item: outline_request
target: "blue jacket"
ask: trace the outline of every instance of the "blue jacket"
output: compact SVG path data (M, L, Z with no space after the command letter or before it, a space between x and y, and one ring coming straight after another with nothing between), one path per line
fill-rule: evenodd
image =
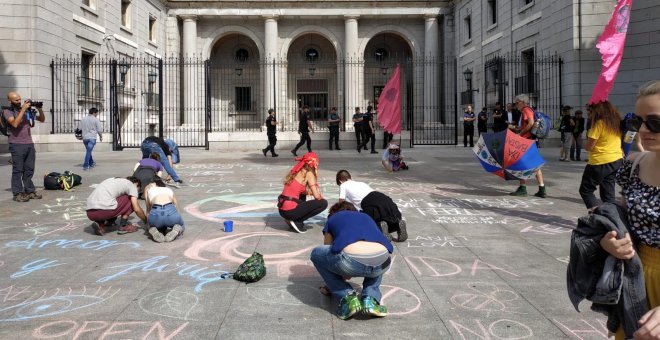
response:
M622 238L628 231L629 224L625 210L617 205L610 203L604 203L592 214L580 218L576 229L572 232L569 265L567 271L567 287L569 297L575 308L579 312L578 305L584 299L592 301L591 310L608 315L607 326L609 331L614 332L622 325L627 340L639 328L638 321L648 310L648 305L641 260L637 254L630 260L619 260L607 253L600 245L600 241L605 234L610 231L617 231L618 238Z

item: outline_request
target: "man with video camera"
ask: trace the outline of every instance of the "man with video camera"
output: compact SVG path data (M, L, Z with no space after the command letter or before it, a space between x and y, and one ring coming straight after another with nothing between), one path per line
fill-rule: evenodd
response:
M12 159L12 170L11 187L13 195L13 200L19 202L26 202L32 199L41 199L42 195L38 194L33 183L32 178L34 173L36 157L36 153L30 130L36 120L43 123L45 120L45 115L43 111L43 103L30 100L25 100L21 105L21 96L16 92L9 92L7 96L10 106L4 109L2 113L8 124L9 136L8 135L9 149Z

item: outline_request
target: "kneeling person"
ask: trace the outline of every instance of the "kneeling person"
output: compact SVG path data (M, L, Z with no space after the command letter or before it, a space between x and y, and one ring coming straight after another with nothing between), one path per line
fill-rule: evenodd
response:
M178 210L178 203L172 189L166 187L165 183L160 179L158 179L145 188L145 200L147 208L149 231L154 241L159 243L166 242L170 242L177 238L185 229L183 220Z
M406 222L402 219L402 215L397 206L390 197L380 192L373 190L368 184L352 180L350 173L346 170L339 170L336 175L336 182L340 187L339 202L346 201L350 202L358 209L369 215L380 227L383 233L391 241L390 233L396 231L398 236L397 241L402 242L408 238Z
M354 206L347 202L338 202L330 208L328 220L323 230L324 236L324 245L313 249L310 258L326 285L328 290L339 299L339 305L336 313L339 318L346 320L361 311L370 316L383 317L387 315L387 308L379 304L382 296L380 289L383 274L387 271L391 263L390 255L393 251L393 246L382 234L372 219L364 213L356 211ZM346 282L345 277L364 277L361 300L350 284Z
M134 212L145 224L147 220L143 211L138 202L138 190L140 186L140 181L134 177L127 177L125 178L110 178L103 181L97 186L87 199L86 208L86 212L89 219L93 221L92 227L97 235L102 236L106 233L105 227L113 225L117 217L120 217L120 224L118 230L118 234L132 233L138 230L138 226L128 223L129 216Z

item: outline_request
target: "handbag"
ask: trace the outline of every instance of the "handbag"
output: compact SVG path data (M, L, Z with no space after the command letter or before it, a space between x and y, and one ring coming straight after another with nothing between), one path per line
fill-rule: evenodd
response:
M253 254L242 263L237 269L232 276L235 280L248 283L256 282L263 278L266 274L266 269L264 260L262 255L257 252L253 252Z
M82 134L82 130L80 128L76 128L74 132L75 138L78 140L82 140L83 138Z

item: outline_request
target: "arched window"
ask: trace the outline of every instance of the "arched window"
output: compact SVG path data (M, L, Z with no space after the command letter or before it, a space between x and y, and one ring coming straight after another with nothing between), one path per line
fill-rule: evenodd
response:
M241 62L245 62L248 60L249 56L249 52L245 48L241 48L236 51L235 56L236 61Z
M316 48L308 48L305 53L305 59L309 62L314 62L318 60L320 55Z
M379 61L384 61L389 56L389 52L384 48L377 48L374 53L374 58Z

